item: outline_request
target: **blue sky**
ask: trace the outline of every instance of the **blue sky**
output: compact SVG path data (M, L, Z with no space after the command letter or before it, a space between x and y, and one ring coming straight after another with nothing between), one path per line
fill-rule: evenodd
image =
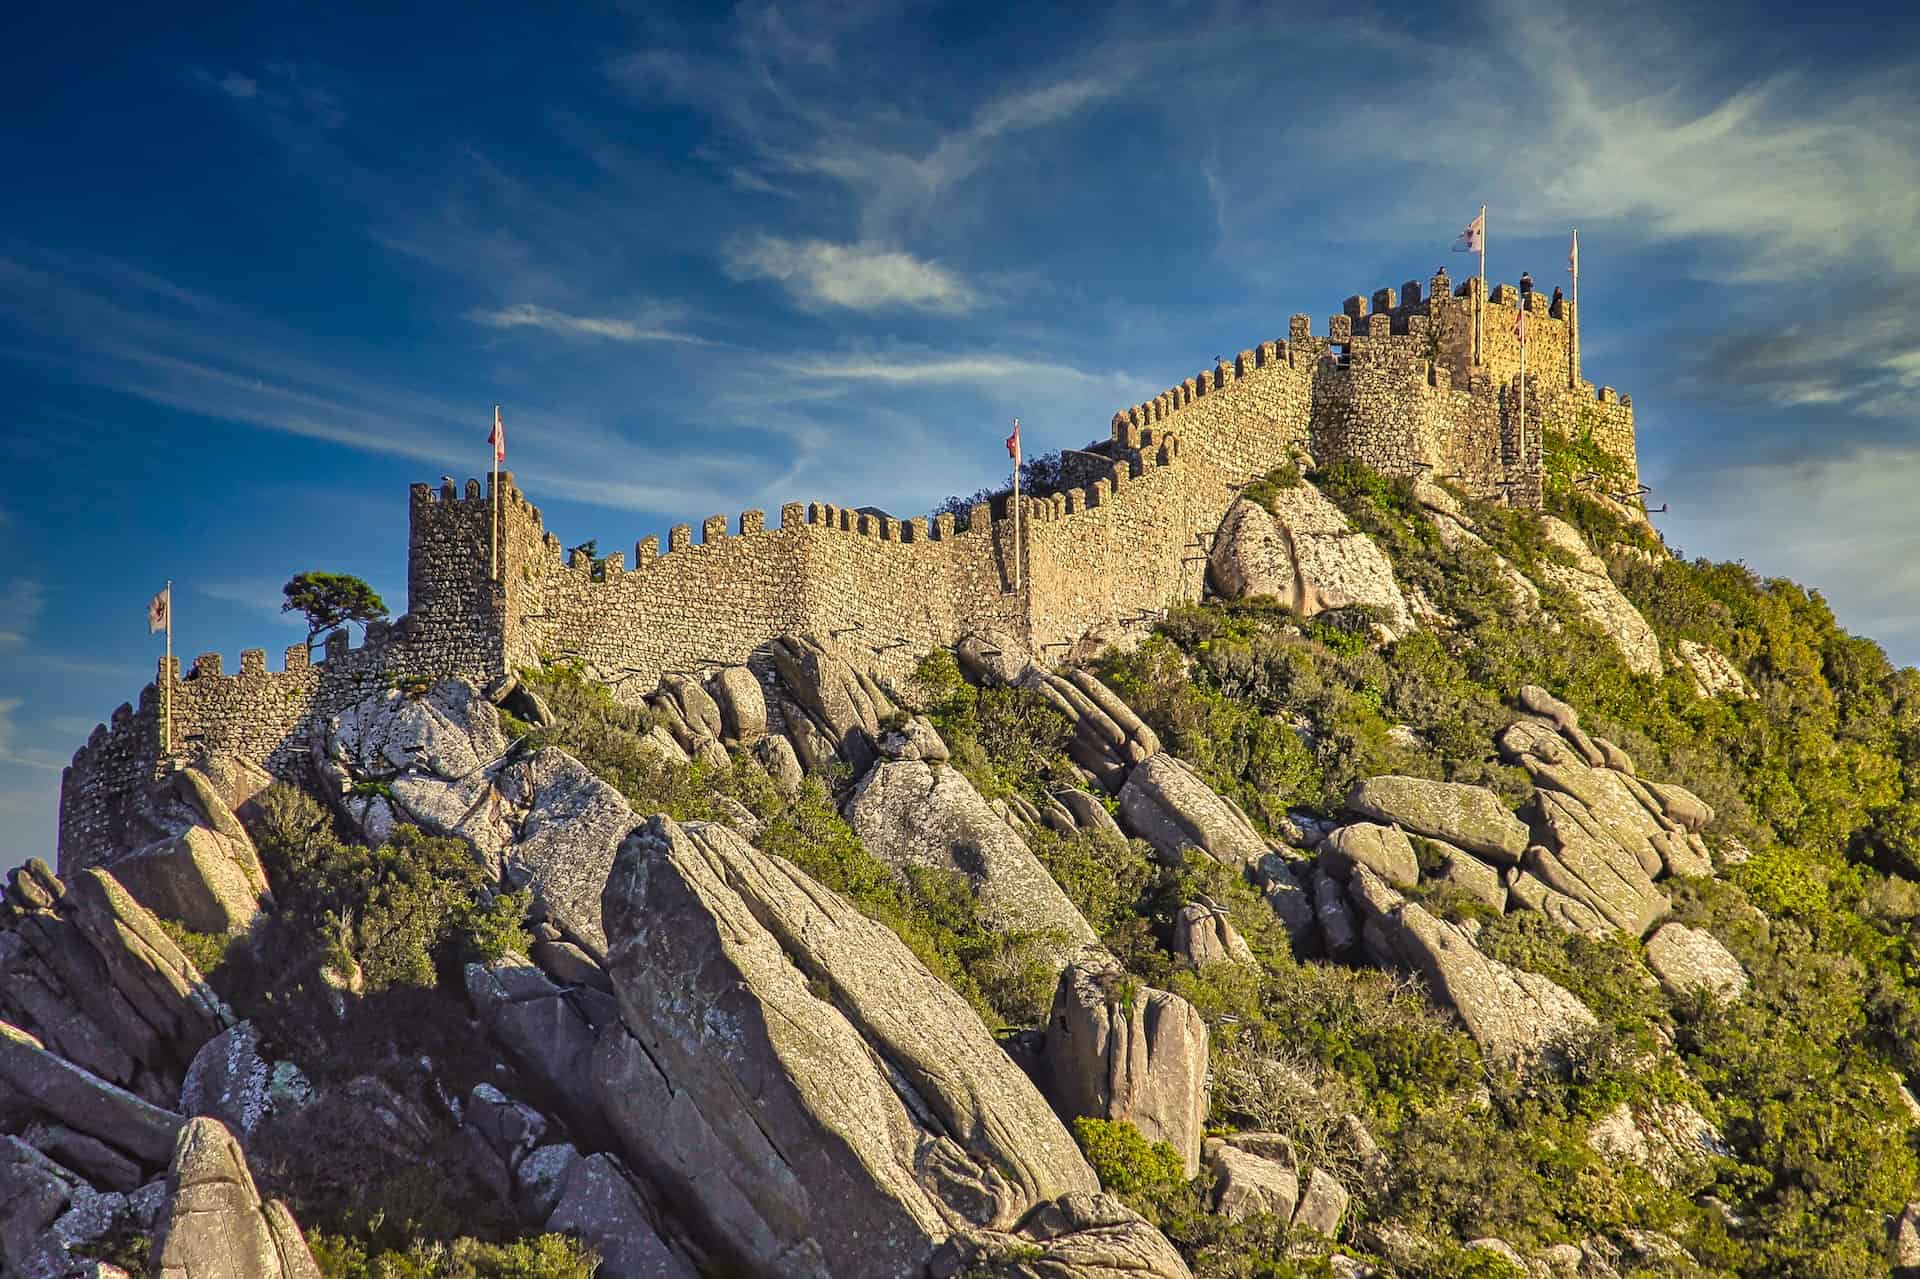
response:
M301 631L276 613L280 583L309 567L360 573L403 610L406 484L481 471L491 404L504 403L514 468L561 538L619 548L674 523L797 499L877 504L906 513L997 480L1008 418L1021 416L1031 452L1101 437L1111 413L1310 314L1319 326L1346 295L1429 275L1475 208L1490 205L1491 274L1558 282L1568 226L1581 227L1586 372L1635 396L1644 472L1672 544L1819 585L1850 626L1920 660L1914 494L1920 486L1920 14L1910 7L1464 5L1409 20L1406 6L755 4L735 8L577 5L530 17L455 8L267 5L183 14L62 6L9 12L0 46L0 372L8 389L0 516L0 865L51 850L59 768L95 722L151 678L159 643L143 631L144 600L172 576L182 653L283 647Z

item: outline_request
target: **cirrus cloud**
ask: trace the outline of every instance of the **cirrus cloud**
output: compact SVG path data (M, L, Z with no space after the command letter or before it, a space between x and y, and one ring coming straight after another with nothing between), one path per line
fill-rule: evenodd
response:
M900 250L869 243L839 244L821 240L796 240L770 235L762 235L730 244L723 253L727 275L736 280L767 278L780 282L799 303L865 310L901 307L940 312L958 312L972 309L979 300L974 290L947 268Z

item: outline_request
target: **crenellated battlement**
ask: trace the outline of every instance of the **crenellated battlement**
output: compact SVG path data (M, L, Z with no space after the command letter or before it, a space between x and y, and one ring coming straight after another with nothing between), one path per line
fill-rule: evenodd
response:
M1389 474L1441 476L1484 498L1538 504L1545 430L1585 431L1634 472L1632 400L1580 378L1577 317L1571 306L1498 284L1483 299L1477 278L1456 285L1445 274L1351 297L1316 330L1307 314L1291 315L1285 336L1259 342L1113 414L1107 438L1064 455L1060 490L976 504L967 513L903 518L826 501L785 502L772 522L761 508L676 525L602 556L562 542L506 470L487 478L411 485L406 613L390 625L372 624L358 646L338 633L315 655L293 644L271 670L264 649L243 649L234 668L217 652L160 665L155 680L92 732L62 779L62 867L81 863L112 834L120 800L180 761L223 751L244 754L289 780L305 777L313 744L330 715L418 680L458 674L482 685L540 660L575 659L623 695L654 688L663 672L765 662L770 639L809 631L866 644L882 674L904 675L922 653L984 630L1012 637L1049 661L1092 650L1146 625L1171 601L1198 599L1205 586L1206 546L1246 484L1293 458L1358 460ZM1527 414L1520 425L1513 319L1528 308ZM166 743L162 705L171 700L174 735Z

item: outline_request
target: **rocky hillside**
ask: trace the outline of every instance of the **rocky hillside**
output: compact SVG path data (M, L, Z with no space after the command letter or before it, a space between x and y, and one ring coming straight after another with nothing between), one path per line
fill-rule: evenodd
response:
M1506 511L1350 467L1286 467L1247 489L1210 545L1211 601L1170 610L1152 636L1082 668L1053 668L1006 635L978 634L891 685L870 674L870 650L826 636L785 636L753 667L674 676L634 706L560 662L481 690L452 679L393 688L329 722L297 787L236 758L194 759L140 797L113 852L93 866L30 863L9 877L0 916L0 1277L154 1274L173 1279L796 1276L1051 1279L1863 1276L1920 1266L1920 1107L1906 1087L1920 1066L1920 679L1838 628L1818 596L1740 568L1676 559L1641 522L1582 494L1580 450L1556 440L1550 515Z

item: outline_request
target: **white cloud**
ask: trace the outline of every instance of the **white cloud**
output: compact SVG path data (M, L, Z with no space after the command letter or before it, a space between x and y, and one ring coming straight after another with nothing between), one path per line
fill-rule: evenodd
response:
M1686 553L1742 560L1764 575L1786 575L1821 591L1848 630L1879 640L1900 663L1920 662L1920 618L1912 604L1920 595L1920 535L1910 517L1913 493L1920 487L1920 446L1879 446L1779 463L1729 466L1720 460L1660 480L1661 491L1675 494L1672 513L1658 520L1668 537Z
M847 381L903 385L996 384L1043 380L1126 385L1131 381L1123 374L1098 375L1053 362L984 353L978 354L882 355L844 354L805 356L777 361L775 367L795 377L823 381Z
M18 742L18 728L16 713L24 703L20 698L0 698L0 763L44 771L58 772L69 760L50 750L21 747Z
M707 340L692 334L659 327L649 327L625 318L570 314L531 304L518 304L500 308L477 310L469 313L468 318L475 323L498 329L532 328L568 338L592 338L632 343L660 342L699 345L712 345Z
M264 64L255 75L232 69L216 72L203 67L188 68L187 77L193 83L243 105L245 110L260 112L277 127L311 125L328 130L340 127L347 118L337 94L315 82L315 71L282 61Z
M725 252L726 271L734 279L770 278L781 282L800 302L861 310L900 307L942 312L960 312L976 304L975 292L950 270L897 249L871 244L839 244L818 240L792 240L768 234L730 244Z
M0 649L19 649L25 647L32 630L44 608L44 590L39 582L28 579L13 579L0 586Z

